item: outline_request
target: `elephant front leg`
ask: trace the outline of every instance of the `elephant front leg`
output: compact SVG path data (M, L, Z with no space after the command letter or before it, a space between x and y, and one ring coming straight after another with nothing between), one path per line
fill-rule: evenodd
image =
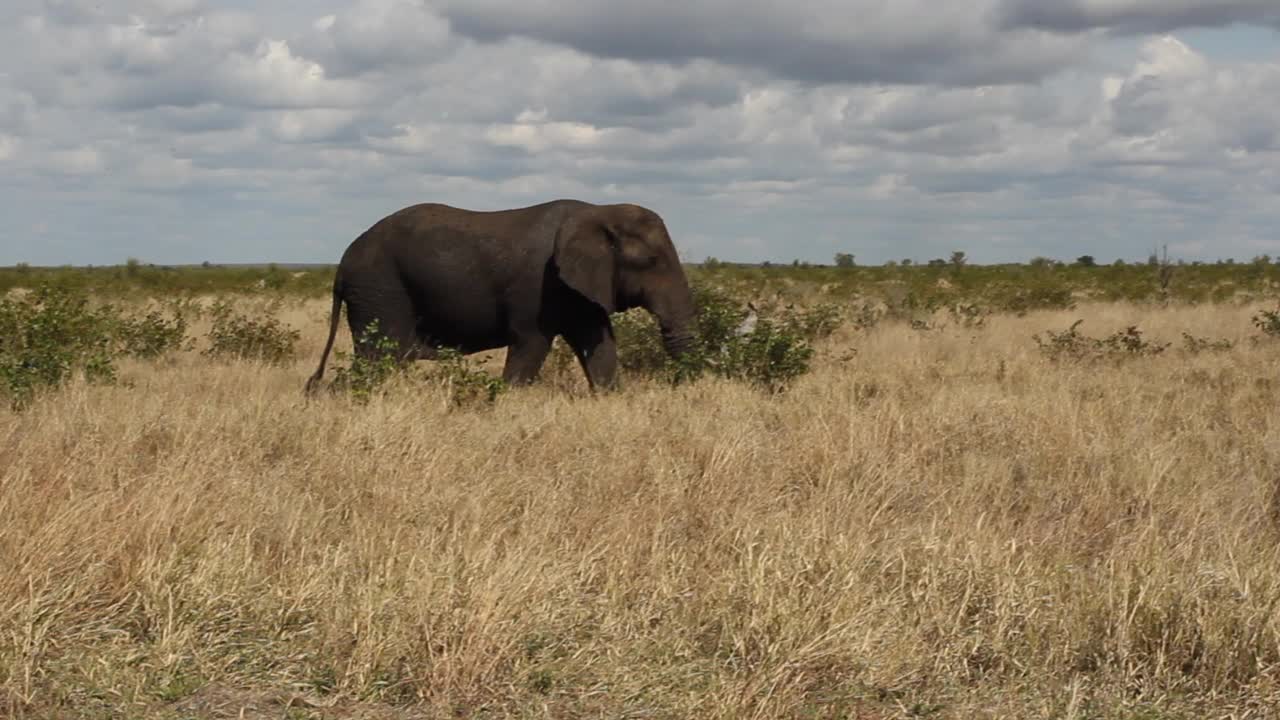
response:
M537 335L517 339L508 348L503 373L503 380L510 385L530 384L535 380L550 350L553 338Z
M610 323L600 325L593 325L564 333L564 337L576 355L592 390L604 389L611 390L617 388L617 369L618 365L616 341Z

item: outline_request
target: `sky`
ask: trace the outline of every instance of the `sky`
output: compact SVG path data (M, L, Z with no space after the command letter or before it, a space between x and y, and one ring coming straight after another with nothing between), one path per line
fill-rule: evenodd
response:
M1159 246L1185 261L1280 254L1280 4L1274 0L665 0L89 0L7 0L0 4L0 264L72 264L242 262L336 262L348 243L378 219L411 203L436 202L487 210L530 205L558 198L639 203L661 213L684 260L831 262L835 253L852 253L859 264L944 257L959 249L974 263L1021 262L1035 257L1143 260Z

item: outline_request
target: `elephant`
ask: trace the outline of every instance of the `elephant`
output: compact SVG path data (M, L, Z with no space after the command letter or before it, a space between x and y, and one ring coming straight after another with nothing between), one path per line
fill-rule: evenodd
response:
M610 314L643 306L658 322L665 351L674 358L689 352L695 343L696 308L688 280L662 217L637 203L597 204L571 199L560 199L522 208L482 211L435 203L412 204L382 218L351 242L341 257L333 283L329 333L318 367L305 386L310 396L319 385L336 334L342 302L346 303L352 338L360 338L376 319L380 334L392 342L399 362L436 358L442 346L467 354L507 347L502 379L512 386L534 382L557 335L564 338L576 356L592 391L617 388L617 350ZM356 356L371 358L376 351L357 342Z

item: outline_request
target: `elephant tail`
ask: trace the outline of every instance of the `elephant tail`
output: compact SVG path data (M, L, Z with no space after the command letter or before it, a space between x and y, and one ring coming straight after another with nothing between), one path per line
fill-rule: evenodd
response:
M333 346L340 318L341 305L343 301L341 272L339 268L335 275L332 293L332 301L330 323L328 336L317 369L308 380L305 387L305 394L309 396L314 394L318 388L325 369L327 358Z

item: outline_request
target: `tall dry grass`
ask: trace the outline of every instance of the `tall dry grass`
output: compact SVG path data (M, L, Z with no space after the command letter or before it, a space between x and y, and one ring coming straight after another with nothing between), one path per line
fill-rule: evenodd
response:
M73 386L22 414L0 413L0 711L20 717L607 717L615 718L938 717L1076 718L1275 717L1280 697L1280 458L1276 346L1250 343L1249 310L1226 306L1168 309L1107 305L1066 313L994 318L986 329L919 332L897 324L840 333L823 348L815 371L781 397L713 380L678 388L632 381L617 395L592 398L575 374L503 395L493 409L450 411L438 390L408 387L364 407L335 396L304 404L300 389L323 340L324 300L286 309L307 350L292 368L213 363L195 354L121 369L131 387ZM1093 335L1138 322L1150 337L1176 341L1182 331L1239 340L1230 353L1166 354L1093 366L1053 365L1038 354L1030 334L1066 327L1080 315Z

